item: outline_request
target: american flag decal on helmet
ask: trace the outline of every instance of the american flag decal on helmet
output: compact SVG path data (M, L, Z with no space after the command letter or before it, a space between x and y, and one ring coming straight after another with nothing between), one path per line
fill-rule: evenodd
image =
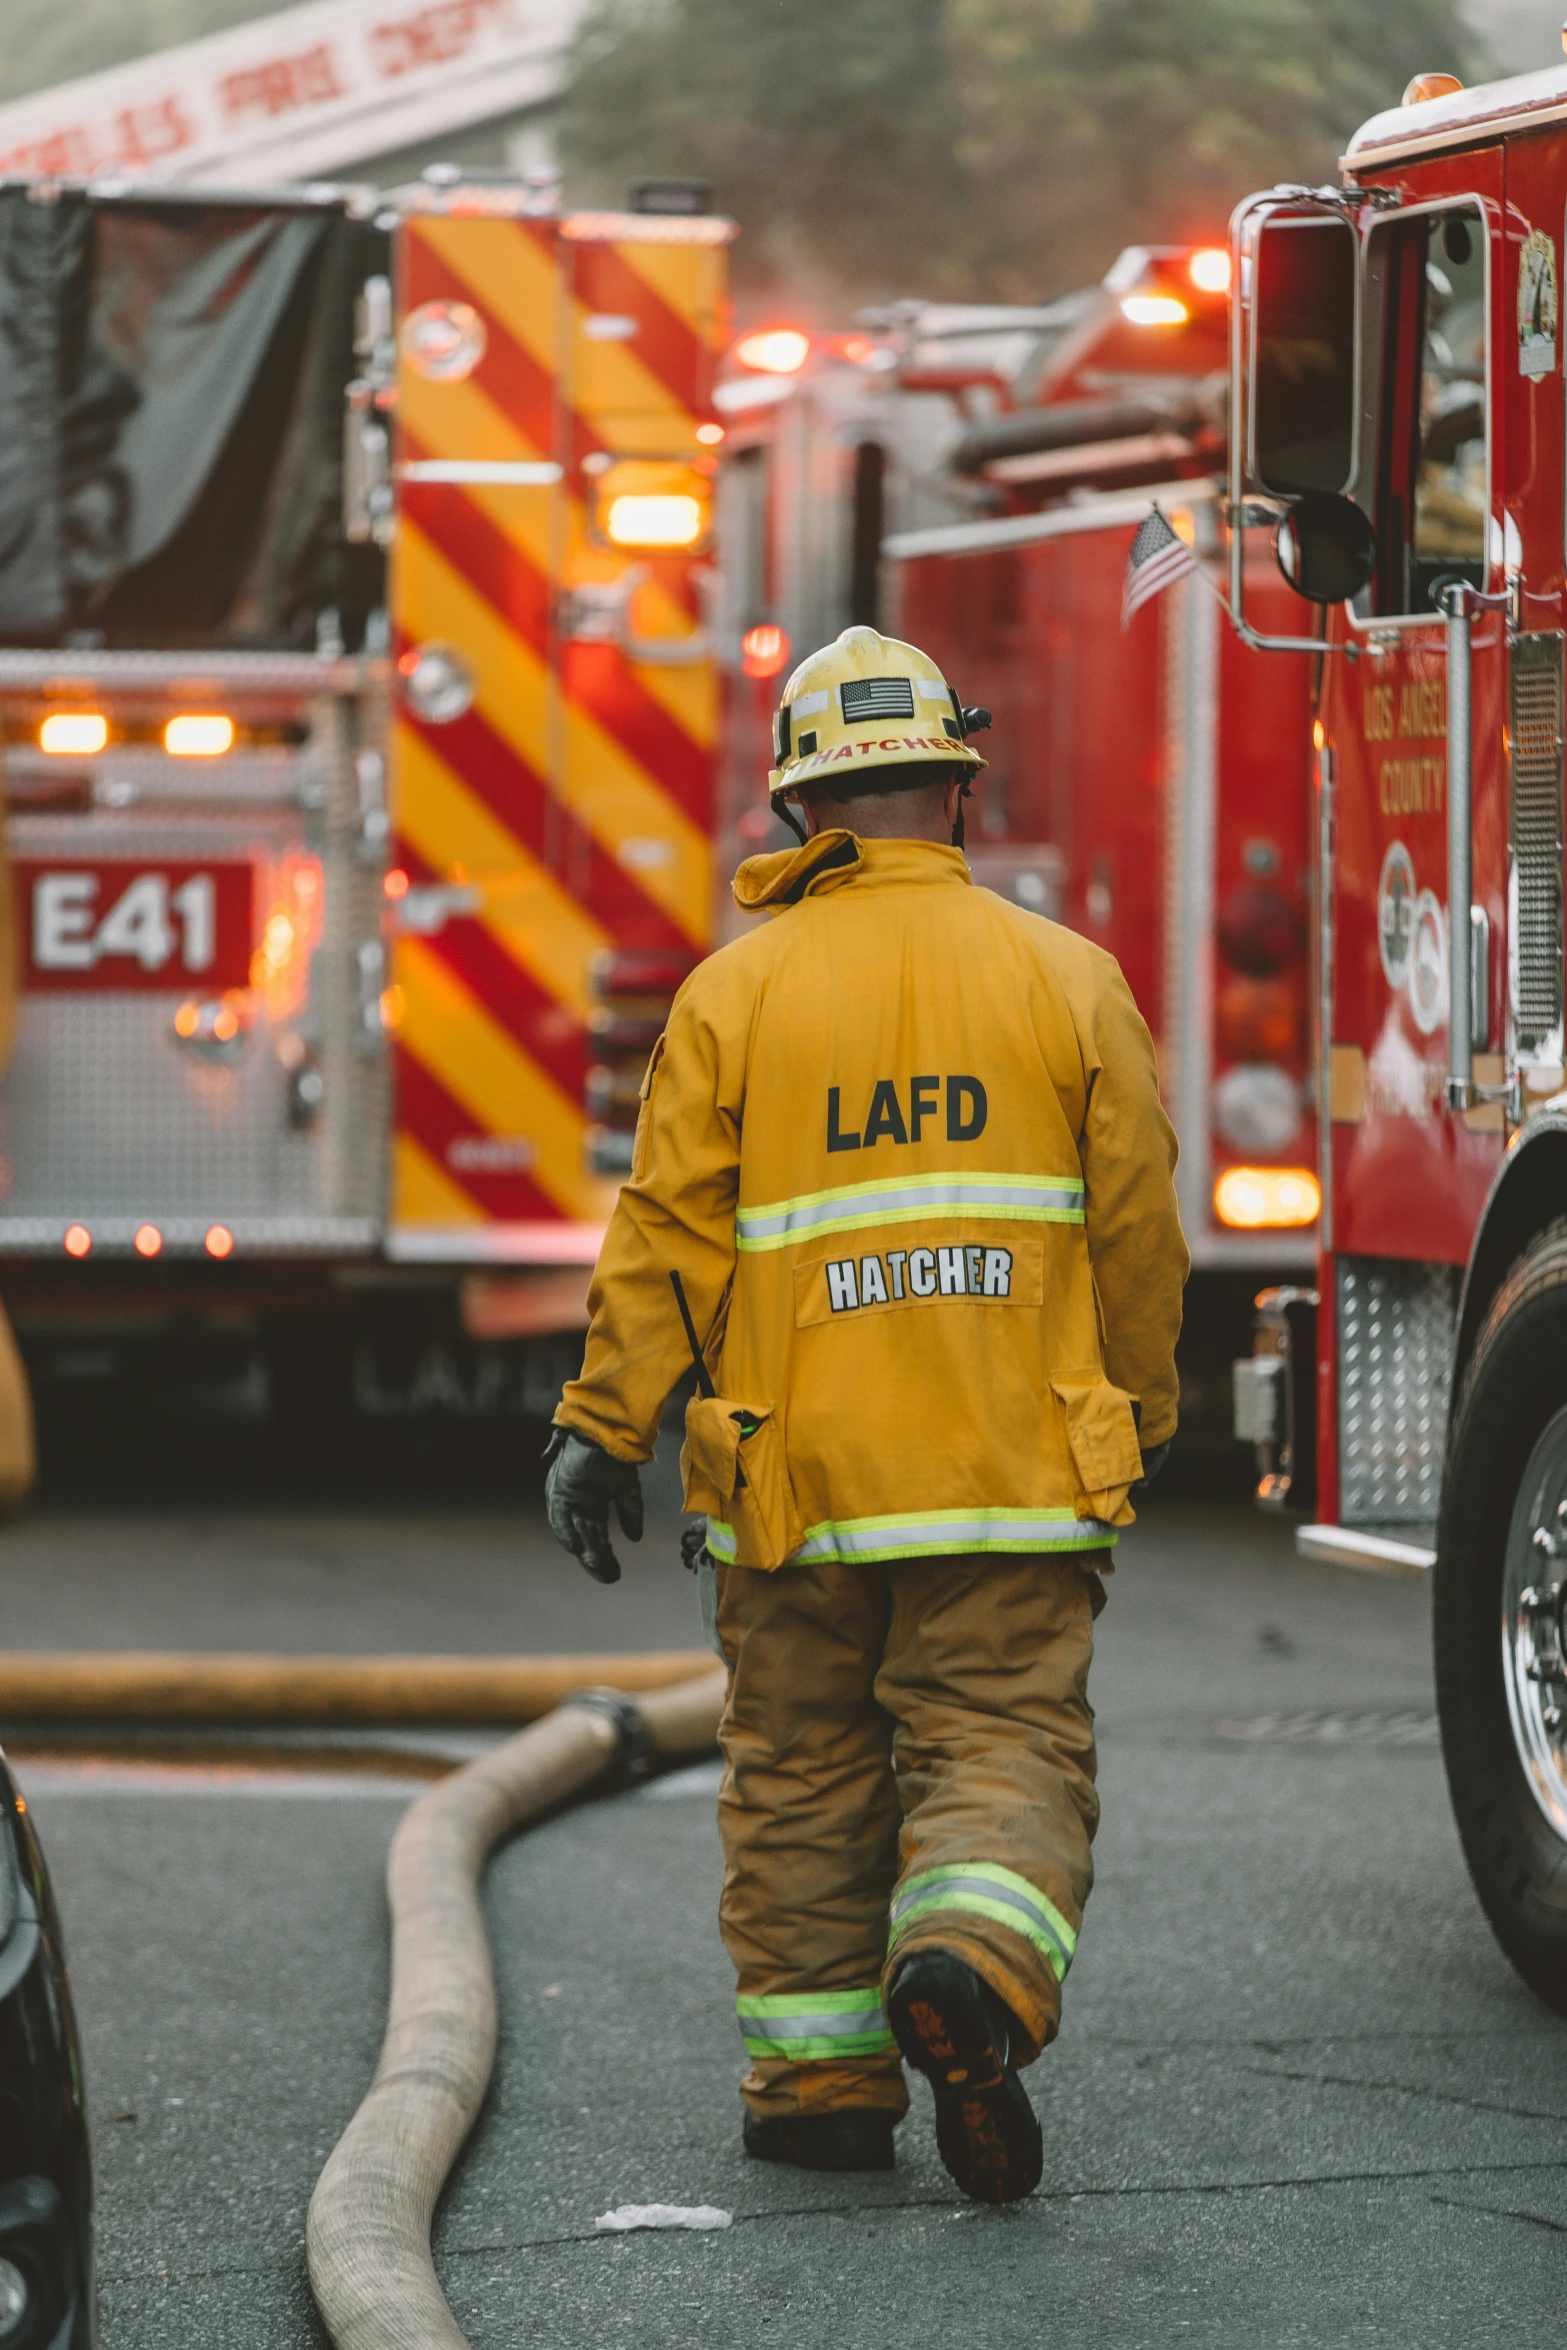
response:
M912 720L914 713L913 687L909 678L895 676L869 679L852 679L844 681L840 690L840 705L845 722L900 719Z
M1125 630L1137 609L1177 580L1196 569L1195 557L1156 505L1138 528L1130 548L1124 582L1121 626Z

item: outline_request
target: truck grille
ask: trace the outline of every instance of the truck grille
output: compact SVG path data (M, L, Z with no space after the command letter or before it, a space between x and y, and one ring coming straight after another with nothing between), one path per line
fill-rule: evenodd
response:
M1459 1275L1457 1267L1341 1256L1338 1262L1340 1518L1345 1525L1410 1524L1435 1520L1440 1498Z
M1514 1023L1517 1048L1526 1053L1537 1050L1561 1023L1563 1004L1562 874L1563 716L1563 639L1556 633L1539 633L1516 638L1511 657L1510 839L1517 889Z

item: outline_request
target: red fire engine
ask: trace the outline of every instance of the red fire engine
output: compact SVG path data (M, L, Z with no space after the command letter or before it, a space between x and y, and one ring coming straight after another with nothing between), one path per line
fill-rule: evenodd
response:
M33 1366L47 1375L216 1332L252 1365L282 1344L301 1375L352 1354L367 1409L549 1410L569 1360L583 1316L586 1277L628 1156L640 1071L673 991L710 942L712 787L720 711L712 607L713 369L726 337L726 223L690 183L644 183L626 212L557 215L538 187L438 170L397 194L315 187L242 198L124 183L0 182L0 692L23 953L18 1043L0 1095L0 1262Z
M1305 1509L1301 1549L1358 1563L1433 1568L1437 1701L1452 1798L1472 1876L1501 1944L1542 1996L1567 2009L1567 1099L1563 1018L1563 410L1558 269L1567 172L1567 73L1559 69L1466 92L1448 77L1421 77L1403 107L1372 119L1350 143L1342 190L1275 189L1240 206L1236 219L1231 522L1276 520L1280 566L1324 618L1284 632L1257 604L1232 532L1230 596L1238 631L1253 649L1316 639L1317 1035L1323 1206L1316 1291L1265 1297L1256 1357L1237 1369L1237 1432L1260 1444L1264 1500Z
M1155 503L1209 569L1219 558L1230 257L1216 248L1131 249L1090 295L1071 297L1069 321L1010 410L971 421L948 460L999 513L890 538L895 608L902 632L928 648L996 718L971 859L978 877L1086 933L1117 956L1158 1042L1164 1095L1181 1140L1178 1188L1195 1271L1182 1376L1189 1441L1216 1338L1262 1267L1282 1275L1311 1266L1317 1201L1315 1106L1308 1077L1309 783L1307 662L1270 663L1225 632L1212 586L1195 575L1121 623L1129 545ZM1253 594L1280 623L1291 600L1255 531L1246 544Z

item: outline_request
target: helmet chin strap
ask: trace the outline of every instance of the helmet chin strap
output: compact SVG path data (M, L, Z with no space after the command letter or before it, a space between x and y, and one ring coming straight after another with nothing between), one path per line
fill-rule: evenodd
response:
M805 828L787 801L780 796L771 801L773 811L794 834L801 846L808 845L809 836Z
M965 847L965 826L964 801L972 796L970 785L965 778L961 786L959 799L951 834L951 845L960 850Z

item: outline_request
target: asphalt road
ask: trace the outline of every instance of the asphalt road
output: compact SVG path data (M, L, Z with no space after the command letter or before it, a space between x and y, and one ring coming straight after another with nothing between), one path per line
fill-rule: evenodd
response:
M1556 2338L1567 2277L1567 2030L1513 1978L1476 1909L1450 1823L1431 1717L1424 1588L1295 1562L1286 1531L1232 1507L1162 1495L1122 1552L1095 1664L1104 1800L1098 1878L1057 2044L1029 2077L1045 2125L1046 2177L1033 2203L997 2214L958 2201L937 2162L922 2084L891 2177L850 2182L747 2164L739 2154L732 1983L713 1923L719 1871L710 1768L561 1815L502 1854L488 1884L504 2029L495 2089L437 2222L437 2266L474 2349L725 2350L752 2341L852 2350L923 2350L924 2344L1220 2346L1482 2344ZM372 2072L386 1984L380 1866L405 1789L381 1779L93 1768L24 1762L66 1915L85 2036L99 2181L105 2350L280 2350L321 2341L303 2280L302 2217L315 2173ZM46 1515L0 1537L0 1608L17 1644L412 1647L689 1645L692 1587L667 1556L668 1521L619 1592L598 1592L555 1561L533 1516L274 1512ZM593 2218L623 2202L720 2205L734 2225L714 2234L601 2235Z

